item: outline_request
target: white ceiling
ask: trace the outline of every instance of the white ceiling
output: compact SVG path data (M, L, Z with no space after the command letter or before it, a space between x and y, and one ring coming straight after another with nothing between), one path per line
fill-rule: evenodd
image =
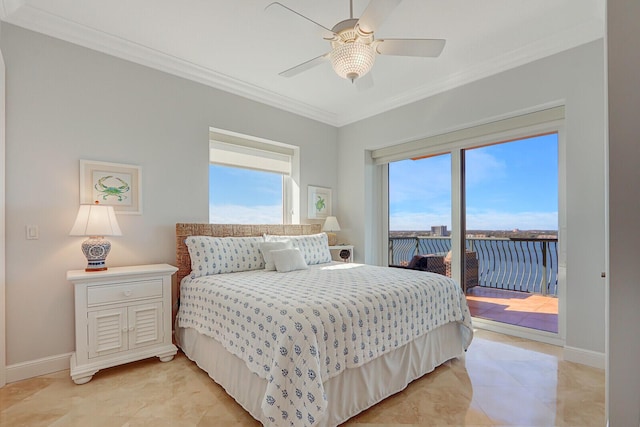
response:
M0 0L0 17L4 21L203 83L336 126L340 126L487 76L604 37L604 0L403 0L376 32L376 38L442 38L448 41L439 58L377 56L372 72L374 86L366 89L338 77L327 62L292 78L281 77L277 73L329 51L329 43L323 40L313 24L279 7L265 8L271 0ZM349 0L279 0L284 4L329 28L349 16ZM353 0L354 14L357 18L368 4L368 0Z

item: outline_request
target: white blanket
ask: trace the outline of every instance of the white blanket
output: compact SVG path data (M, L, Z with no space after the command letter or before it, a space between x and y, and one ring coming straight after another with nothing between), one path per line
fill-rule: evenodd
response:
M355 368L446 323L457 322L463 330L466 349L472 338L471 319L464 295L458 284L446 277L426 272L364 265L339 263L312 266L307 270L282 273L261 270L182 279L178 326L192 328L219 341L227 350L244 360L250 370L269 381L262 408L273 426L313 426L321 417L327 406L322 383L348 368Z

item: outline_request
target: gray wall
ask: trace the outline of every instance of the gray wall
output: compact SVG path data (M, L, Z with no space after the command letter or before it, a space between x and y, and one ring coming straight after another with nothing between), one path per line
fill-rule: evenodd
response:
M610 274L609 287L609 329L608 362L609 418L611 427L640 426L640 370L637 365L640 358L640 269L638 246L640 241L640 116L640 27L637 22L640 17L640 3L621 0L608 0L607 5L608 30L607 34L609 123L609 242Z
M208 126L212 126L301 146L301 213L306 218L306 185L315 184L334 188L334 207L344 231L340 238L356 244L356 260L371 259L376 247L378 211L370 190L376 186L366 165L365 150L438 133L551 102L565 102L567 119L567 346L600 354L604 353L604 287L599 273L604 270L604 72L603 42L595 42L339 129L335 128L179 78L9 25L3 25L0 42L7 69L7 236L7 361L9 365L74 351L72 291L64 272L85 266L79 247L81 239L67 236L78 207L78 159L87 159L136 164L143 166L143 216L118 216L124 236L111 239L114 247L107 263L115 265L174 261L173 227L176 221L208 221L207 155ZM40 240L25 240L25 225L40 225Z
M208 222L208 132L210 126L301 146L300 204L303 221L306 216L306 189L308 184L337 188L336 152L338 132L335 128L208 87L3 23L0 44L6 65L7 107L6 180L6 230L7 364L11 365L74 351L73 288L65 279L66 270L84 268L86 261L80 250L81 238L68 236L79 206L79 159L86 159L142 165L143 215L118 215L123 236L111 238L113 247L107 262L112 266L162 262L174 263L174 228L176 222ZM40 240L25 240L25 227L29 224L39 225Z
M551 103L564 103L566 107L566 207L567 227L565 236L567 253L566 322L566 344L570 350L578 348L579 357L589 358L591 353L602 360L605 350L605 284L600 275L605 269L605 172L604 46L601 40L496 75L341 128L339 134L340 223L348 240L360 248L371 248L368 243L377 241L375 220L377 211L370 183L370 170L365 165L365 150L391 145L470 126L519 111L525 111ZM365 259L362 252L355 251L358 262Z

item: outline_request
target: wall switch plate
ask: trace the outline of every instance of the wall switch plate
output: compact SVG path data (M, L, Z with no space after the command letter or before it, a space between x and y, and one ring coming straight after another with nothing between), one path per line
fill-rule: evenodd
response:
M39 239L39 227L36 225L27 225L26 228L26 239L29 240L35 240Z

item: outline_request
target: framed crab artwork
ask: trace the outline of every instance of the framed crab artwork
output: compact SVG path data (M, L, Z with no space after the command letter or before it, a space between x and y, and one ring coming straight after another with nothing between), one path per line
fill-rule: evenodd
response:
M142 214L141 193L141 167L134 165L112 163L88 160L80 160L80 204L98 203L113 206L116 213L127 214Z

